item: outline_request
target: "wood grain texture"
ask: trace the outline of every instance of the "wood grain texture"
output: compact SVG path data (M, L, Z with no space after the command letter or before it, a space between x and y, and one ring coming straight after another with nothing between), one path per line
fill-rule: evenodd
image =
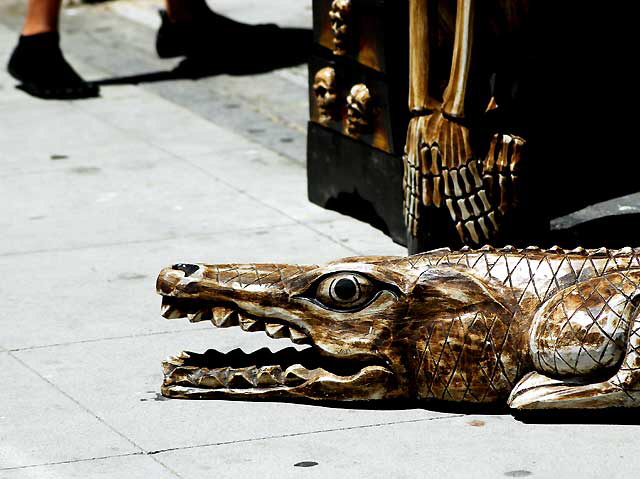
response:
M489 110L494 115L501 115L501 99L494 96L490 86L498 70L503 74L513 68L499 55L500 45L509 42L510 35L520 28L528 8L527 0L497 0L479 3L473 0L444 1L410 0L410 79L409 108L414 115L409 125L405 150L404 209L408 235L415 238L419 236L426 209L447 208L462 244L474 246L495 242L510 214L518 210L522 194L519 182L519 168L527 141L509 130L509 121L487 128L484 116Z
M174 265L161 271L156 287L163 298L163 315L168 319L187 318L192 322L211 321L216 328L237 326L248 332L263 331L269 336L311 346L301 351L286 349L275 354L266 349L251 353L238 350L225 354L212 350L203 354L183 353L164 362L163 395L179 398L304 399L329 400L424 399L477 403L506 403L517 409L634 407L640 404L640 321L637 316L640 297L640 249L602 250L525 249L484 247L478 250L440 250L408 257L376 257L346 258L320 267L276 264Z

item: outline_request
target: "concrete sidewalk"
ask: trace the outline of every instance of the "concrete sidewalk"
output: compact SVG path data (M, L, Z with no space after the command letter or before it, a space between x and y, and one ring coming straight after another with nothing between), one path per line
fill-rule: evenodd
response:
M463 415L421 409L369 410L276 403L166 400L159 395L162 359L183 350L280 348L289 344L260 334L164 320L159 315L160 299L154 293L155 274L164 266L176 262L236 262L273 261L314 263L357 254L405 254L405 250L368 226L307 202L304 163L306 83L304 66L238 78L224 75L203 79L103 87L101 98L75 102L39 101L19 92L5 72L0 72L0 267L5 276L0 286L0 478L80 478L407 477L461 478L480 477L634 477L638 470L636 425L527 425L507 415ZM158 60L152 52L156 1L121 1L66 10L63 20L67 55L88 79L118 77L172 68L177 61ZM227 0L217 3L219 10L246 22L271 21L293 26L310 26L310 2L282 0L274 2ZM16 39L22 1L0 4L0 63L5 64Z

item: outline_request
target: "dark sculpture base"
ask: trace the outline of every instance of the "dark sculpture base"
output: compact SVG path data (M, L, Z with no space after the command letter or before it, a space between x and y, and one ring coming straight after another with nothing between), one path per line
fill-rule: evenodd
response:
M362 142L347 137L316 124L309 122L307 154L308 193L310 201L324 208L331 209L368 223L386 233L398 244L406 245L406 232L402 214L403 192L402 186L403 168L402 159L373 148Z

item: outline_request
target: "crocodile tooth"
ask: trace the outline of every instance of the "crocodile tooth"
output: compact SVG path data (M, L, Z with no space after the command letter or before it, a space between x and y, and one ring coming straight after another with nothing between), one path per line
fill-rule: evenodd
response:
M192 380L195 380L195 384L199 386L214 389L218 389L222 388L226 386L227 377L226 373L228 368L224 368L222 369L206 370L202 371L202 374L198 376L193 375Z
M540 247L536 246L529 246L525 248L527 252L528 251L540 251L541 249Z
M210 320L212 317L212 312L209 310L201 310L194 313L188 313L187 316L188 320L193 323L198 322Z
M219 328L226 328L239 325L238 314L234 311L224 307L214 307L212 310L212 321L215 326Z
M303 333L292 328L288 328L290 329L290 338L293 343L298 344L305 344L309 342L309 338Z
M633 249L630 247L625 247L619 250L614 253L614 256L619 256L632 255L633 253Z
M284 374L284 383L288 386L296 386L301 384L305 382L310 376L311 372L305 368L300 364L296 364L287 368Z
M171 357L162 362L162 367L165 378L171 375L175 369L182 365L182 363L180 363L176 362L174 357Z
M256 374L256 382L257 386L262 387L266 387L278 385L283 382L282 376L283 374L281 366L266 366L259 368Z
M164 318L169 319L178 319L186 316L187 315L175 306L170 304L163 304L161 307L161 314Z
M461 248L460 247L460 252L466 253L472 251L470 247L466 245Z
M245 389L255 387L256 366L238 369L229 369L227 372L227 380L226 387L230 389Z
M609 255L609 250L605 247L601 247L601 248L595 250L591 250L587 252L590 257L608 257Z
M176 367L164 369L165 374L164 383L168 385L172 384L185 385L196 384L199 379L198 375L201 374L200 370L194 366L178 366Z
M564 251L560 246L556 245L553 246L547 250L548 252L559 253L564 253Z
M516 250L516 248L514 246L510 245L506 245L498 250L498 251L503 252L515 252Z
M574 249L567 252L571 254L585 255L588 252L582 247L578 247Z
M265 323L265 327L266 333L269 337L276 339L284 338L289 337L289 333L288 328L286 325L271 323Z
M491 252L495 251L493 247L487 244L478 249L480 250L478 251L487 252Z
M239 323L240 321L240 327L245 331L249 332L262 331L265 329L264 324L262 321L250 318L238 313Z
M178 355L168 357L167 359L163 361L163 368L166 374L170 374L168 373L176 368L184 365L185 359L189 359L190 357L187 352L183 352Z

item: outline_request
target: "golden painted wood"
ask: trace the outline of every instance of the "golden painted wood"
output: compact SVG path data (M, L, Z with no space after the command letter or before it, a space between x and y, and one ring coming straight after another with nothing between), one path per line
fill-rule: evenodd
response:
M339 94L335 69L332 67L324 67L315 74L312 88L318 113L317 122L326 126L332 121L340 121L341 108L339 102Z
M187 318L193 322L209 321L216 327L238 327L249 332L262 331L272 338L287 338L297 344L311 346L301 351L286 349L275 354L266 348L250 354L237 350L225 354L212 350L204 354L184 353L164 361L163 395L176 398L245 399L280 399L301 398L323 400L430 399L476 403L505 403L516 409L636 407L640 404L640 249L602 250L525 249L484 247L478 250L440 250L408 257L375 257L347 258L321 266L273 264L178 264L161 271L156 288L163 297L162 315L168 319Z
M418 237L423 214L428 208L447 208L462 243L475 246L496 240L509 213L518 209L521 193L518 183L519 169L527 140L508 131L496 131L471 141L475 123L487 111L499 109L501 104L490 93L489 85L492 73L489 63L500 64L501 60L490 57L492 50L486 46L508 40L508 34L520 27L528 9L528 0L497 0L479 3L475 0L440 1L410 0L410 92L409 107L413 114L408 130L405 154L404 199L405 222L411 237ZM452 49L450 57L445 56L450 44Z

